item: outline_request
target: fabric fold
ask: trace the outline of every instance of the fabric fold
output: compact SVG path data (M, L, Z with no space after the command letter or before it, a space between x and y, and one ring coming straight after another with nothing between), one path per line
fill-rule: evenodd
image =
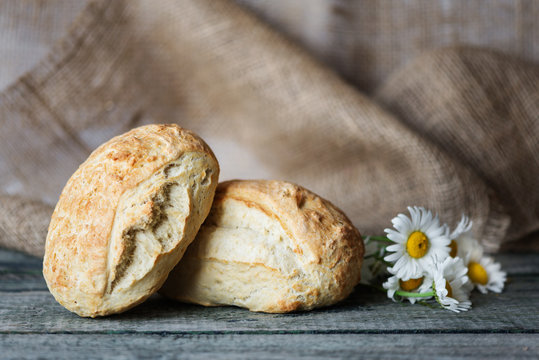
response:
M493 191L511 218L511 225L506 240L515 240L539 229L539 128L539 66L493 51L470 47L451 47L425 54L392 76L379 91L377 99L389 109L420 136L433 139L437 146L454 159L478 174Z
M472 218L476 234L493 251L505 237L509 218L497 195L473 169L445 151L436 139L422 134L357 91L292 43L231 2L220 0L167 0L157 3L135 1L92 1L75 23L69 35L54 49L49 57L0 96L0 120L8 146L0 145L1 170L8 182L2 181L0 191L11 195L2 202L25 193L32 200L53 205L68 177L93 148L111 137L139 125L152 122L175 122L204 136L221 137L240 144L258 157L274 178L296 182L322 195L344 210L363 234L381 234L393 216L410 205L425 206L439 213L443 221L455 224L464 212ZM43 250L45 225L49 215L44 211L31 216L42 229L31 234L32 239L25 240L10 231L17 220L17 212L0 226L6 235L0 238L0 244L39 255ZM228 154L216 153L218 159Z

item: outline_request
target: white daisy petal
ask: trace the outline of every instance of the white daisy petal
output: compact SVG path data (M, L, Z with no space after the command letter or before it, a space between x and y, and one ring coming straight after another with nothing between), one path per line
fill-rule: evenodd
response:
M418 286L417 288L413 289L408 288L404 289L402 288L402 284L400 279L396 276L390 276L387 280L382 286L387 290L387 296L394 301L398 301L395 297L395 293L398 291L403 291L416 293L420 293L422 291L418 291L422 288L424 281L424 279L418 280L423 282L418 285L415 283L411 284L411 286ZM416 301L431 298L429 297L405 297L410 303L414 304ZM403 285L406 286L406 284Z
M499 293L503 290L506 279L506 272L501 271L501 265L498 263L494 263L493 259L485 256L480 259L479 262L475 263L471 266L469 263L468 267L471 280L480 292L485 294L489 291ZM483 279L484 273L486 274L486 279Z
M432 254L431 259L432 262L437 262L445 260L448 256L450 250L448 246L444 245L445 246L441 246L433 247L431 251ZM443 245L446 242L442 242Z
M434 280L433 275L434 274L430 272L426 272L424 275L424 280L421 286L419 287L418 292L421 293L425 293L430 291L434 289L433 288L432 285Z
M436 263L436 259L432 257L428 256L430 257L424 257L418 260L417 262L421 268L422 271L426 273L433 273L434 269L434 264Z
M441 263L436 263L435 272L433 276L434 289L437 301L442 307L455 312L468 311L471 307L471 303L469 300L469 293L470 289L467 285L469 280L465 273L466 268L461 258L454 258L448 257Z
M409 207L407 208L411 216L411 226L414 227L419 227L420 218L419 213L420 212L416 211L416 208Z
M399 219L396 219L395 217L395 219L392 223L393 228L396 229L396 233L399 233L400 229L407 226Z
M433 220L432 215L432 213L426 209L422 208L417 209L420 211L420 221L419 226L424 229L426 230L427 228Z
M460 221L454 231L449 236L451 240L456 239L463 234L467 233L471 230L473 223L474 222L470 221L468 217L463 214Z
M401 248L402 250L402 246L399 244L392 244L394 245L390 245L386 247L386 250L392 252L398 252Z
M436 215L436 217L427 223L424 224L425 232L433 235L440 235L444 233L445 231L445 227L440 225L440 223L438 218Z
M398 253L394 253L389 255L388 255L383 259L388 262L393 262L398 260L401 256L402 255Z
M444 226L440 225L438 217L433 215L431 212L421 207L408 207L410 218L403 214L398 214L392 221L394 229L385 229L387 237L395 243L387 247L386 250L391 253L385 259L386 261L395 262L393 267L398 278L406 280L421 277L424 271L430 271L430 268L436 260L442 260L449 255L449 246L448 229Z
M399 289L399 281L397 277L395 276L390 276L387 281L382 284L383 288L387 290L387 296L394 301L396 301L395 297L394 296L395 292Z
M439 221L435 221L437 222L432 222L425 232L430 236L432 237L443 236L447 238L450 242L448 234L449 233L448 229L446 225L440 225Z
M403 214L398 214L396 218L394 218L393 223L394 226L397 230L398 231L402 233L406 229L412 227L412 223L411 223L410 219Z
M396 274L403 274L398 276L401 278L406 278L408 277L402 275L405 275L408 271L407 266L407 262L404 256L400 256L396 261L394 265L393 264L393 268L396 272Z
M477 239L475 239L472 233L472 221L467 217L463 215L460 221L454 230L450 233L449 238L451 241L452 251L453 251L451 255L460 257L464 262L467 267L470 262L478 262L483 256L483 249Z
M387 237L394 242L401 243L406 241L407 237L403 236L402 234L392 229L385 229L386 234L387 232Z

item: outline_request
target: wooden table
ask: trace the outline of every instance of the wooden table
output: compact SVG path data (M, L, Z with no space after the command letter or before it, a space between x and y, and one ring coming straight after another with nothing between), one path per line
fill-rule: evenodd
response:
M0 249L0 359L23 358L83 359L100 358L126 359L131 358L184 358L207 359L252 358L260 359L301 358L320 358L345 359L361 357L386 359L479 358L539 358L539 254L501 254L497 258L510 275L504 293L484 295L473 293L473 309L467 313L457 314L444 310L424 306L394 303L377 291L360 285L351 297L336 306L306 313L284 314L263 314L232 307L209 308L172 302L157 295L131 311L120 315L97 319L80 318L61 307L48 291L41 274L41 260Z

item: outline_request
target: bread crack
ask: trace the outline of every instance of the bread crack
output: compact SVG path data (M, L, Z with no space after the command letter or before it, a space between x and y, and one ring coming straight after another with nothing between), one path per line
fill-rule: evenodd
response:
M122 235L122 241L123 251L117 264L114 271L115 276L110 285L109 292L110 294L118 284L124 277L127 271L132 264L137 246L137 233L149 231L156 234L156 229L168 221L168 216L165 208L170 207L170 193L173 186L178 186L178 182L168 182L163 185L156 194L152 196L150 202L152 205L150 216L142 218L140 222L125 230ZM160 250L167 247L165 243L172 235L168 233L167 240L160 236L153 237L160 245Z

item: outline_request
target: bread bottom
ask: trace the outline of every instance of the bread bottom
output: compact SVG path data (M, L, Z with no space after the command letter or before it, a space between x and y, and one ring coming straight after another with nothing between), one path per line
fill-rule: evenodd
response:
M224 305L232 305L247 308L252 311L260 311L274 313L281 313L299 310L309 310L314 308L333 304L347 296L353 288L356 279L346 280L327 266L319 263L316 258L304 253L286 232L278 218L253 203L230 198L215 201L209 217L203 225L196 238L180 262L171 273L166 283L160 291L163 295L177 300L209 306ZM358 274L358 268L353 271Z

